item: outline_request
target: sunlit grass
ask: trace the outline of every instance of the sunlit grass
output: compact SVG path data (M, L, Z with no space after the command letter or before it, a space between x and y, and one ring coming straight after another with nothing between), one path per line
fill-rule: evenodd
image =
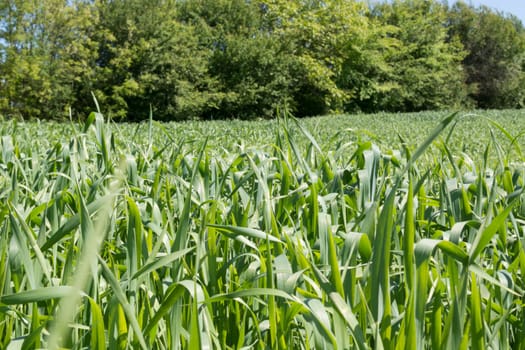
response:
M275 121L242 122L114 124L95 113L83 124L3 122L0 161L0 348L143 349L211 348L221 349L418 348L447 349L476 348L525 349L523 302L525 257L523 228L525 224L523 145L519 111L470 115L431 114L318 117L298 122L285 116Z

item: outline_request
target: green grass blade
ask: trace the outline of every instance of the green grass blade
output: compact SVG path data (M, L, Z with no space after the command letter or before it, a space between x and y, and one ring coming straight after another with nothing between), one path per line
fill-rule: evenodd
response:
M258 239L266 240L267 239L271 242L279 243L283 243L281 240L271 235L270 235L263 231L251 228L230 225L226 225L208 224L208 227L212 227L222 231L232 233L234 237L238 235L241 236L245 236L253 238Z
M112 290L119 302L128 320L132 327L139 342L140 347L144 350L148 349L147 345L132 306L130 305L124 292L121 287L119 282L104 260L99 256L98 259L102 269L102 274L110 286Z
M504 224L506 219L512 211L514 207L517 202L515 201L512 203L508 204L506 208L490 222L490 224L483 229L482 232L477 235L472 245L471 250L469 256L469 260L472 264L481 252L491 240L496 233L499 228Z
M168 266L174 261L183 258L187 254L195 250L195 247L190 247L161 257L157 257L154 259L156 260L142 266L139 270L135 272L135 274L131 276L131 279L136 279L143 275L147 274L161 267Z
M43 252L49 249L69 233L77 228L80 224L81 214L77 213L68 219L68 221L64 224L50 237L46 241L42 246L41 249ZM87 210L90 215L95 213L102 208L109 198L109 196L105 196L95 200L87 205Z
M68 286L56 286L52 287L44 287L26 291L13 294L0 296L0 302L6 305L11 305L24 304L43 301L55 299L59 299L69 295L75 292L75 288Z
M470 304L471 322L470 331L471 329L471 342L470 347L477 349L485 349L484 332L484 328L482 316L482 305L480 293L479 289L477 285L477 281L476 277L472 272L471 277L471 300Z
M107 347L105 337L105 329L106 329L102 312L99 306L93 298L87 297L91 308L92 317L91 344L91 349L96 350L105 350Z

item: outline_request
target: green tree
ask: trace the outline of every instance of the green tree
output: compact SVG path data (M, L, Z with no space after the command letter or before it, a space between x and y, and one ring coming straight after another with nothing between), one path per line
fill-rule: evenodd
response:
M358 104L372 92L383 87L379 79L373 80L384 67L380 66L382 56L377 54L379 44L375 42L377 27L364 15L366 8L361 2L336 0L326 1L286 1L282 0L252 1L197 0L193 1L182 1L179 14L182 21L200 28L201 40L214 52L210 58L210 73L219 81L224 98L216 112L218 116L250 118L256 116L272 116L277 106L285 104L299 116L322 114L335 111L342 111L347 108L358 109Z
M372 29L367 17L362 14L367 10L363 3L356 1L331 0L327 1L302 1L270 0L264 2L265 14L268 30L278 40L285 43L288 54L294 58L293 78L295 76L293 99L298 115L323 114L329 112L342 111L351 100L359 100L364 83L355 72L368 69L366 59L369 40L372 36L368 30Z
M200 43L194 27L177 21L177 1L116 0L99 2L100 24L97 32L99 45L98 53L97 82L94 90L97 97L103 105L108 107L114 117L135 120L147 118L151 105L156 119L166 120L195 118L203 114L220 100L220 94L215 93L215 82L207 73L210 51Z
M96 16L91 5L82 1L44 0L39 2L23 0L10 0L1 2L0 9L0 76L0 113L9 116L53 118L64 118L69 112L69 108L81 104L78 100L85 100L86 96L81 93L87 81L92 79L91 75L95 57L94 43L91 39L93 25L96 21Z
M439 109L463 105L466 101L466 97L463 70L461 63L465 54L460 43L454 40L447 41L447 30L444 25L446 21L446 8L438 2L433 0L395 0L390 3L384 3L376 5L373 10L373 16L390 28L389 37L395 41L390 50L385 51L385 60L392 68L386 79L391 82L391 87L387 92L375 97L376 109L398 111L415 111L431 109Z
M272 117L278 106L291 101L292 96L291 92L293 83L292 75L293 61L287 51L285 44L269 32L264 23L264 10L262 2L250 2L243 0L197 0L193 1L181 1L179 9L179 21L196 28L200 41L211 53L208 61L209 73L218 83L218 87L222 97L215 109L209 109L204 118L240 118L247 119L259 117Z
M521 22L515 17L507 17L484 6L476 8L460 1L450 8L448 15L449 19L449 34L451 38L458 37L468 53L463 62L467 76L467 82L470 87L470 97L475 101L475 105L480 108L514 108L523 106L525 95L525 31Z

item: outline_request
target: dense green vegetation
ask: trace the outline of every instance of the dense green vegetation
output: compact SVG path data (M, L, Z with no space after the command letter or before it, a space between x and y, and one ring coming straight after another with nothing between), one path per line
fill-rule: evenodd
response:
M444 349L525 349L524 319L525 223L524 111L491 112L450 116L444 113L349 115L296 120L285 118L271 121L114 124L94 113L83 124L5 121L1 123L0 164L0 348L143 349L213 348L296 349L390 349L421 348ZM507 131L500 125L514 125Z
M396 0L383 3L348 0L191 0L9 0L0 2L0 115L11 117L57 119L82 118L94 108L93 94L115 120L145 120L152 110L154 119L169 120L272 117L283 106L293 111L296 116L318 115L334 112L416 111L460 107L499 108L518 108L524 104L525 29L517 18L496 12L485 7L475 8L462 2L448 6L437 0Z

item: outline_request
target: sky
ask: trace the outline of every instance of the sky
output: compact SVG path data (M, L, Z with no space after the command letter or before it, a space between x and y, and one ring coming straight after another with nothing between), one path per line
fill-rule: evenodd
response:
M499 11L512 14L516 16L521 19L522 23L525 23L525 0L462 0L469 4L476 6L484 5L492 8Z

